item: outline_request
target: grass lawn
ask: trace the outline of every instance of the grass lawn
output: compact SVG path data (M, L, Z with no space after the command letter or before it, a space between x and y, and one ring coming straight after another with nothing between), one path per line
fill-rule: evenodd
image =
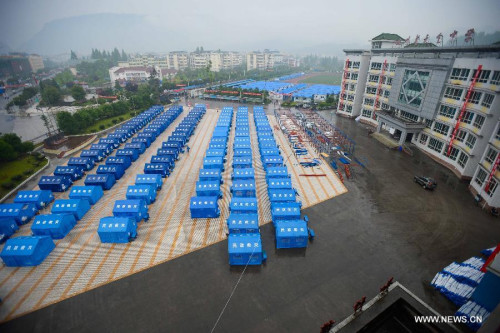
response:
M332 73L330 74L322 74L302 80L299 81L299 83L320 84L336 85L340 85L342 80L342 74L340 73Z
M2 186L0 186L0 197L4 196L16 186L18 185L37 171L47 164L47 160L37 161L37 159L31 155L27 155L18 159L14 161L8 162L4 162L0 163L0 185L6 183L12 183L14 187L10 188L5 188ZM13 180L12 178L18 175L22 175L21 179L17 180Z
M134 112L132 111L123 115L122 115L100 120L95 124L91 126L90 126L83 131L83 133L93 133L98 132L110 127L114 126L113 120L116 119L116 124L129 119L133 117L134 116ZM100 128L101 126L102 125L106 126L104 128ZM118 119L122 116L123 120Z

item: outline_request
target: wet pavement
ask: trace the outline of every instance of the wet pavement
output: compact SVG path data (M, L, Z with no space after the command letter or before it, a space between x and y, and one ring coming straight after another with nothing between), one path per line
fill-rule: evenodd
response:
M25 331L46 332L73 331L78 332L111 331L187 332L211 330L221 315L214 332L302 332L317 331L323 322L333 319L339 321L351 313L354 302L363 296L373 298L388 278L393 277L442 314L453 314L457 308L428 285L435 274L452 261L462 261L497 243L500 238L500 220L487 214L474 205L473 196L467 191L467 183L461 182L448 170L413 148L413 156L390 149L368 136L367 126L348 119L340 118L333 121L356 142L356 156L367 163L367 168L353 167L354 178L346 181L347 193L304 210L309 217L317 237L306 250L275 250L272 224L261 227L262 243L269 256L266 266L247 268L241 278L242 267L231 268L228 264L227 245L224 241L63 301L3 324L0 331ZM438 187L434 192L425 190L412 181L415 174L429 175L437 180ZM217 107L215 102L209 101L210 107ZM238 287L230 297L236 283Z

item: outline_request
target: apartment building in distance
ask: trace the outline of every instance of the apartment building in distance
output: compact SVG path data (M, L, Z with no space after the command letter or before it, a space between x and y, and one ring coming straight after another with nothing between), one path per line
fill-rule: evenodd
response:
M346 58L342 89L337 114L357 118L361 121L376 126L378 131L385 129L399 137L399 145L410 142L440 163L452 170L458 177L471 180L470 190L474 193L480 193L487 205L500 207L500 192L497 187L499 181L500 143L500 44L438 47L432 44L422 43L403 46L403 38L393 34L381 34L371 40L371 50L345 50Z
M228 70L242 65L243 61L243 58L241 54L237 52L227 51L204 51L200 52L194 52L190 53L189 58L189 67L193 69L202 69L206 68L210 65L210 70L214 72L218 72L222 70Z
M168 59L168 68L178 70L183 70L188 68L189 64L189 56L188 52L184 51L172 51L174 52L169 52L167 59Z
M258 51L248 53L246 56L246 63L248 71L253 70L264 70L273 68L275 63L275 59L278 54L279 56L279 51L271 51L267 49L262 52Z

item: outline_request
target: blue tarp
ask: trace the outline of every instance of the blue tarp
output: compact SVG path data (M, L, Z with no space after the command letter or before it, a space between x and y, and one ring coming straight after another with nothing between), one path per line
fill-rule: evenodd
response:
M33 235L40 236L48 236L54 239L61 239L65 237L72 229L77 223L74 216L71 214L49 214L47 215L42 215L36 216L32 225L31 228Z
M28 223L31 219L37 212L38 210L35 204L31 203L7 203L5 204L0 204L0 219L6 219L13 218L19 226Z
M57 166L54 171L53 174L56 176L66 176L70 177L71 180L74 181L78 180L82 178L84 173L82 167L73 165L74 166Z
M160 155L173 156L176 161L178 159L179 151L177 148L162 148L157 150L157 155Z
M55 245L52 239L47 236L23 236L9 239L6 243L0 255L6 266L14 267L33 266L39 265L50 253L54 249Z
M258 212L257 198L247 198L233 197L230 204L230 211L231 213L242 214L257 214Z
M81 167L84 171L88 171L92 169L94 167L94 163L93 159L84 157L70 157L67 164L69 166L77 166Z
M279 149L277 148L263 148L265 149L261 149L260 152L262 156L279 156L281 154Z
M199 197L207 197L215 196L220 198L222 197L222 193L220 189L220 182L219 180L213 181L198 181L196 184L196 195Z
M154 155L156 156L152 156L150 162L153 163L167 164L169 169L172 170L175 166L175 159L174 155Z
M309 234L308 232L307 223L303 220L277 220L275 226L276 248L302 248L307 247Z
M255 179L255 173L253 168L238 168L240 169L235 169L233 170L232 179L236 181L237 180L250 180Z
M131 218L125 217L105 217L100 220L98 230L98 234L102 243L127 243L133 240L137 237L137 224L135 220Z
M199 181L209 181L216 180L222 183L221 170L217 169L201 169L199 173Z
M31 203L36 205L37 209L41 209L45 207L54 200L54 196L53 196L51 191L47 190L34 190L30 191L19 191L14 199L14 203Z
M259 233L258 214L239 214L231 213L227 220L228 230L230 234L239 233Z
M100 143L96 144L93 144L91 145L90 150L99 150L103 151L105 155L109 155L113 150L114 149L112 144L106 143Z
M259 233L241 233L239 234L230 234L228 238L229 265L259 265L268 258L262 248L261 237Z
M270 167L266 169L266 180L269 182L270 179L273 179L290 178L287 167Z
M63 192L67 190L71 185L72 183L70 178L66 176L42 176L38 184L39 188L42 190L48 190L54 192Z
M488 270L479 284L473 293L471 299L482 306L488 311L493 312L500 302L500 277L492 272Z
M256 188L255 181L253 180L234 180L231 187L231 192L234 197L256 197Z
M72 214L78 222L90 209L90 203L85 199L59 199L54 202L51 211L52 214Z
M267 183L268 187L268 191L272 190L281 189L287 189L291 190L293 189L293 185L292 184L291 179L287 178L275 179L277 178L270 178L272 179L268 179Z
M101 138L99 141L99 143L105 144L109 144L112 145L113 149L115 149L119 147L120 143L121 143L119 139L115 138L112 138L108 137L106 138Z
M4 242L18 230L19 228L14 218L0 218L0 244Z
M134 143L142 143L147 147L145 148L149 148L151 144L151 139L149 138L142 138L134 137L136 138L132 138L131 142Z
M271 203L278 202L296 202L296 191L293 189L272 189L268 190L269 199Z
M252 152L251 148L234 148L233 155L235 157L252 157Z
M144 167L144 173L147 174L158 174L164 177L168 176L170 173L170 165L165 163L146 163Z
M264 169L272 167L279 167L283 166L283 159L281 156L277 155L273 156L263 156L262 159L262 163L264 167Z
M115 201L113 212L113 216L118 217L126 217L133 218L136 222L140 222L143 218L146 222L149 218L148 209L147 203L143 200L139 200L135 199L136 200L119 200Z
M208 149L206 152L205 158L206 157L220 157L224 158L226 154L226 153L225 149Z
M218 197L215 196L211 197L192 197L190 201L190 208L191 218L215 218L220 216L220 212L217 201Z
M91 159L95 162L102 161L105 156L105 155L104 151L98 150L82 150L80 154L80 157L86 157Z
M108 190L112 188L116 181L114 175L110 173L108 174L91 174L87 176L84 182L85 186L101 186L104 190Z
M124 169L125 171L131 164L131 158L127 156L115 157L117 156L111 156L106 159L106 165L121 165Z
M151 185L157 190L161 190L162 186L162 179L161 175L157 174L137 174L136 177L135 181L135 185Z
M147 146L143 143L135 142L137 143L126 143L124 146L125 149L133 149L137 150L139 154L141 154L145 152L146 147Z
M271 212L273 223L275 223L279 220L300 220L300 216L301 214L300 210L302 205L298 203L273 203L271 206Z
M127 200L140 199L141 199L147 202L145 203L149 205L154 202L155 202L156 198L156 188L152 185L131 185L127 187L126 199L129 199Z
M218 169L222 171L224 170L224 165L223 158L221 157L212 157L208 158L204 158L203 163L203 169Z
M84 199L88 201L90 205L93 205L102 198L103 194L103 190L101 186L73 186L70 192L69 197L71 199Z
M96 171L96 174L111 174L115 177L115 181L119 179L124 175L125 171L123 165L113 164L110 165L99 165Z
M116 154L114 154L118 157L122 156L129 157L131 160L133 162L137 160L139 156L139 154L138 150L134 149L117 149Z
M246 168L252 168L252 158L250 157L234 157L233 159L233 163L232 165L233 169Z

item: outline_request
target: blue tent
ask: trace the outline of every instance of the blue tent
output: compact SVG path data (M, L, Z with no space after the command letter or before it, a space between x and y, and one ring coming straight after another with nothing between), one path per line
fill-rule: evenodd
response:
M220 212L217 201L219 197L213 196L215 197L192 197L190 203L190 208L191 218L216 218L220 216Z
M297 203L273 203L271 206L271 212L273 223L274 224L279 220L300 220L301 208L301 204Z
M115 138L114 138L106 137L108 138L103 138L99 139L98 143L103 144L110 144L114 150L115 149L118 148L120 144L121 143L119 139Z
M269 190L268 191L269 199L271 203L271 204L277 202L296 202L296 191L293 189L271 189Z
M113 150L114 149L112 144L103 143L100 143L96 144L92 144L90 148L90 150L99 150L103 151L106 156L110 154Z
M234 157L233 159L233 163L232 165L233 169L247 168L251 168L253 167L252 162L252 158L250 157Z
M258 213L258 209L257 200L254 196L254 198L249 198L233 197L230 204L230 211L231 213L242 214L256 214Z
M281 153L279 149L277 148L264 148L260 150L260 152L262 157L267 156L279 156Z
M102 198L103 194L103 190L101 186L73 186L69 194L69 198L72 199L84 199L88 201L90 205L93 205Z
M149 138L142 138L134 137L136 138L132 138L131 141L133 143L142 143L147 147L145 148L149 148L151 144L151 139Z
M19 226L20 225L25 224L29 222L33 216L37 213L38 210L35 204L31 203L8 203L4 204L0 204L0 219L6 219L13 218Z
M6 266L12 267L35 266L40 264L50 253L55 247L53 240L47 236L22 236L8 239L0 255Z
M61 239L65 237L72 229L77 223L74 216L71 214L49 214L47 215L40 215L36 216L32 225L31 228L33 235L40 236L48 236L54 239Z
M203 169L218 169L222 171L224 171L224 162L222 157L205 157L203 161Z
M118 157L125 156L125 157L129 157L131 160L133 162L137 160L139 156L139 154L138 150L134 149L117 149L116 154L114 154Z
M220 182L219 180L215 181L211 180L212 181L198 181L196 184L196 195L199 197L205 197L216 196L220 198L222 197L222 193L220 189Z
M226 154L226 150L224 149L208 149L206 152L205 157L220 157L224 158Z
M71 186L72 182L70 178L66 176L42 176L38 184L39 188L42 190L48 190L54 192L63 192L65 191Z
M210 144L214 143L223 144L225 147L227 143L227 137L223 136L225 137L212 137L210 143Z
M234 152L233 156L236 157L252 157L252 152L251 148L234 148Z
M94 163L93 159L84 157L70 157L67 164L69 166L74 166L81 167L84 171L88 171L92 169L94 167Z
M236 129L235 132L235 137L249 137L250 135L249 131L247 130L240 130Z
M98 150L82 150L80 154L80 157L86 157L92 159L94 162L95 163L104 159L105 155L104 151Z
M132 218L126 217L105 217L100 220L98 230L98 234L102 243L127 243L134 240L137 236L137 225L136 221Z
M272 167L282 167L283 165L283 157L282 157L278 155L273 155L275 156L263 156L262 159L262 163L265 169Z
M139 138L145 138L149 140L150 140L151 143L155 141L156 140L156 136L152 133L146 132L141 132L137 134L138 139Z
M85 199L59 199L54 202L51 211L52 214L72 214L78 222L90 209L90 203Z
M270 179L275 179L290 178L287 167L283 166L284 167L270 167L266 169L266 180L269 182Z
M240 169L235 169L233 170L232 179L236 181L237 180L254 180L255 178L255 173L253 168L238 168Z
M178 161L179 150L175 148L162 148L157 150L157 155L172 155L176 161L177 159Z
M19 191L14 199L14 203L19 203L23 204L30 203L36 205L37 209L41 209L45 207L55 199L51 191L45 190L33 190L31 191Z
M218 169L200 169L199 176L199 181L218 181L222 184L223 183L221 171Z
M96 174L111 174L115 177L115 181L119 179L124 175L125 171L123 166L118 164L110 165L99 165L96 171Z
M238 234L229 234L228 239L229 265L260 265L268 258L264 250L263 252L261 238L259 233L242 233Z
M128 138L129 138L134 134L132 133L133 131L129 129L119 128L114 131L114 133L119 134L125 135L127 139Z
M18 230L19 228L14 218L0 218L0 245L4 242Z
M137 150L139 155L145 152L146 146L144 143L135 142L137 143L126 143L124 146L125 149L135 149Z
M145 163L144 169L144 173L147 174L158 174L164 177L168 176L170 173L170 165L165 163Z
M162 186L162 179L161 175L157 174L137 174L136 177L135 181L135 185L149 185L153 186L156 190L161 190Z
M225 143L221 143L213 142L215 143L210 143L208 148L209 150L214 149L223 149L226 153L227 148Z
M82 178L84 173L82 168L80 166L76 166L72 165L74 166L57 166L54 171L53 174L56 176L65 176L70 177L71 181L75 181L80 179Z
M256 188L255 181L253 180L234 180L231 187L231 192L234 197L256 197Z
M151 157L150 163L156 163L167 164L169 169L171 170L174 169L175 165L175 159L174 155L155 155Z
M118 217L126 217L134 219L136 222L140 222L143 218L146 222L149 218L148 209L147 203L143 200L139 200L135 199L133 200L119 200L115 201L113 212L113 216Z
M141 199L143 200L149 205L154 202L155 202L156 198L156 188L152 185L129 185L127 189L126 198L126 199L130 200L137 199Z
M128 138L127 137L124 133L110 133L112 134L108 134L107 138L118 140L121 143L125 142Z
M131 162L131 158L127 156L122 156L118 157L114 156L111 156L106 159L106 165L121 165L125 171L129 166L130 168Z
M276 248L303 248L307 247L308 243L309 234L307 224L304 220L279 220L275 222L275 228Z
M184 152L183 145L179 142L163 142L162 145L162 149L168 149L166 148L176 149L178 152L182 153Z
M259 233L258 214L237 214L231 213L227 220L228 230L230 234L239 233Z
M267 183L268 187L268 191L272 190L281 189L289 189L289 190L293 189L293 186L290 178L281 178L275 179L277 178L270 178L272 179L268 179Z
M112 174L91 174L86 177L84 184L87 186L101 186L104 190L108 190L112 188L116 181L114 175Z

